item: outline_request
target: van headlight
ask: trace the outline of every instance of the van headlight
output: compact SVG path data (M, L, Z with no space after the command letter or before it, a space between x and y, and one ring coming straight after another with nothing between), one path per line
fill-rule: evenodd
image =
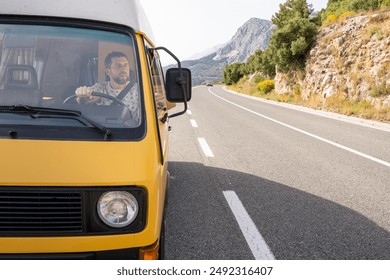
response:
M131 194L127 192L123 191L111 191L103 194L100 197L97 204L97 211L100 218L104 223L112 227L117 228L122 228L127 226L131 224L136 218L138 214L139 208L138 203L135 197Z

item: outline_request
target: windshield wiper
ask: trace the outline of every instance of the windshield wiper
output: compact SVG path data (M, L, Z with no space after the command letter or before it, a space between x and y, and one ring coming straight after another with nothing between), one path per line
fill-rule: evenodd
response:
M85 126L85 122L100 131L104 133L104 140L110 140L112 137L112 131L98 123L94 121L83 115L80 111L74 110L63 109L40 107L34 107L26 105L14 105L10 106L0 106L0 112L10 113L23 114L29 113L32 118L49 117L56 118L67 118L79 120L82 120Z

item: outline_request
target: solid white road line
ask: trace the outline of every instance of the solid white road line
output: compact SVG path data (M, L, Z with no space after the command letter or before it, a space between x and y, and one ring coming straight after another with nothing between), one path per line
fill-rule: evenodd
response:
M390 167L390 163L380 159L371 156L350 148L339 144L321 137L300 129L284 123L271 118L264 115L251 110L235 103L228 100L217 95L209 89L209 92L218 98L225 101L226 102L231 104L244 110L271 121L286 127L301 133L316 139L337 147L345 150L360 156L378 163L383 165L387 167Z
M198 127L197 123L194 119L190 119L191 124L193 128L197 128Z
M249 95L239 93L229 89L225 86L221 88L226 92L245 98L254 100L258 102L266 103L281 107L287 108L307 113L317 115L319 116L353 124L383 131L390 132L390 124L385 123L372 120L364 119L356 117L348 116L323 110L319 110L307 107L292 104L288 103L269 100Z
M273 254L270 250L264 239L258 230L256 226L244 207L237 195L234 191L224 191L223 193L234 215L245 238L256 260L274 260L275 258Z
M214 155L212 151L204 138L198 138L198 141L206 157L214 157Z
M189 115L193 115L192 114L191 110L187 110L187 114Z

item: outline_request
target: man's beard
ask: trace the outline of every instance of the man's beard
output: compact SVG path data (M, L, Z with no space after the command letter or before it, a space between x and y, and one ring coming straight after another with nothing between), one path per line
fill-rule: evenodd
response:
M129 81L129 77L128 76L121 78L121 75L120 75L116 77L112 77L113 80L118 84L125 84Z

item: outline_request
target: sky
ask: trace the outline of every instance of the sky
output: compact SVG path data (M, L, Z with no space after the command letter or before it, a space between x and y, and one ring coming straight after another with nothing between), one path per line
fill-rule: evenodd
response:
M272 15L279 11L279 5L286 2L286 0L180 0L140 0L148 18L153 31L157 46L164 46L174 53L181 60L185 60L212 47L226 43L232 38L240 27L252 17L263 19L271 20ZM319 10L326 7L328 0L307 0L308 3L313 4L315 10ZM174 62L172 59L160 52L163 66Z

